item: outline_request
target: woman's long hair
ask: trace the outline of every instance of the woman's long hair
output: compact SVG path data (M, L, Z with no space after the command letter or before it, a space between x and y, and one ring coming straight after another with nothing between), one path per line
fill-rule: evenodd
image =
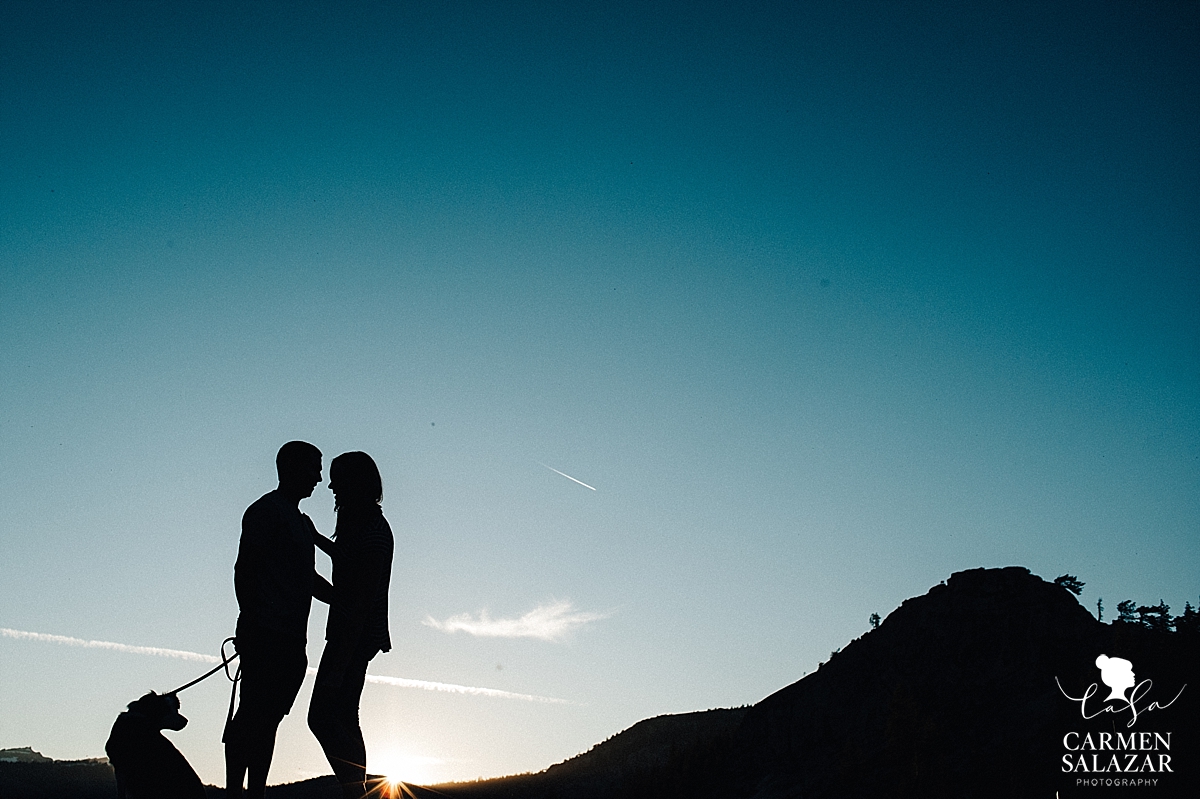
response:
M366 452L352 451L336 456L330 464L330 483L337 487L335 498L335 512L345 509L353 511L377 510L382 503L383 493L381 476L373 459Z

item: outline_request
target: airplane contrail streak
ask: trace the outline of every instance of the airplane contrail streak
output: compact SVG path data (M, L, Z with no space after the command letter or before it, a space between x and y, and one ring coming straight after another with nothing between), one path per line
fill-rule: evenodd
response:
M138 646L106 641L89 640L59 635L24 631L0 627L0 636L21 640L27 640L85 648L103 649L130 654L147 655L216 664L221 662L220 657L194 652L156 647ZM517 693L494 689L387 676L366 675L367 682L406 688L414 688L424 690L555 704L573 704L566 700L535 695ZM315 676L317 669L309 667L307 673Z
M31 640L77 647L104 649L131 654L149 655L210 663L220 663L221 659L215 656L187 651L155 647L137 646L105 641L88 640L58 635L23 631L0 627L0 635L16 639Z
M573 704L566 700L535 695L516 693L494 689L478 687L472 687L436 682L376 675L367 675L366 681L373 683L443 692L486 696L555 704Z
M582 486L591 490L596 491L597 489L567 474L547 465L539 461L538 463L544 467Z

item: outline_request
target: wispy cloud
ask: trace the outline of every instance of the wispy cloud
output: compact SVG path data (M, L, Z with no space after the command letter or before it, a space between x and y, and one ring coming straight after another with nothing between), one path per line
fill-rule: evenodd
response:
M221 662L220 657L199 653L158 647L138 646L106 641L90 640L51 634L0 628L0 636L9 638L78 647L109 650L128 654L147 655L216 664ZM556 704L572 704L566 700L529 694L523 694L482 687L467 686L429 681L367 674L366 682L392 686L450 693ZM316 668L308 668L307 673L315 676Z
M422 624L449 633L462 631L475 636L515 638L526 637L549 641L558 640L573 630L591 622L607 618L612 614L576 611L571 601L562 601L540 606L518 618L512 619L492 619L486 610L482 610L477 619L466 613L453 616L442 622L428 616Z

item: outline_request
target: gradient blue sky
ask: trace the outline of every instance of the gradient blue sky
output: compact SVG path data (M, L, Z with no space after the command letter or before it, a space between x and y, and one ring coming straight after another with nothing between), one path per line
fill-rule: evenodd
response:
M397 547L391 602L395 651L372 662L372 673L565 699L557 704L369 685L362 706L372 770L401 766L411 780L469 778L545 768L650 715L753 703L804 674L901 602L963 568L1020 564L1049 579L1068 571L1088 582L1081 601L1197 602L1200 580L1200 8L1194 3L407 3L5 2L0 24L0 628L212 653L237 618L231 578L242 510L274 484L273 453L286 439L307 438L327 454L362 448L379 461ZM203 664L0 636L0 747L29 745L57 759L99 756L114 716L146 689L168 690L204 670ZM226 684L213 680L182 695L192 725L174 739L207 781L219 781ZM555 641L446 632L424 622L469 614L511 620L559 601L591 619ZM272 780L288 781L329 771L299 712L284 721ZM301 507L330 533L333 498L323 486ZM310 658L319 657L324 610L313 613Z

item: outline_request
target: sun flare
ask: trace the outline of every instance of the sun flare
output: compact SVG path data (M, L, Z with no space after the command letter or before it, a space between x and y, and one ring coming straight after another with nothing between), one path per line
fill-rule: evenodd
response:
M435 769L442 761L437 758L412 754L398 749L391 749L371 757L368 766L368 772L383 775L383 796L404 796L402 785L410 783L420 785L436 782Z
M401 779L384 776L379 779L369 781L369 788L367 796L373 799L410 799L413 795L407 784Z

